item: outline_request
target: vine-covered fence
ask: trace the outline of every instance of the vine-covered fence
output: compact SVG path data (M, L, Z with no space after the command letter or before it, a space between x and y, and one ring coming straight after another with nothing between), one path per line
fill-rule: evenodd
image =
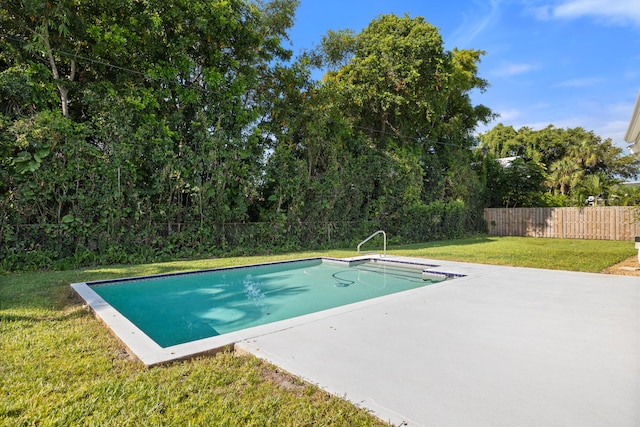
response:
M378 229L385 229L396 244L456 238L475 231L479 218L470 214L463 203L458 201L447 203L437 201L427 205L419 204L407 207L392 218L381 221L313 221L285 220L276 222L214 223L184 222L157 223L124 219L118 228L105 221L86 222L78 218L64 218L60 223L12 224L0 217L0 274L4 271L75 268L91 265L153 262L184 258L265 254L292 251L356 247L360 241Z
M633 240L636 236L640 236L640 207L615 206L606 207L562 208L488 208L484 210L484 218L487 224L489 234L499 236L516 236L605 240Z

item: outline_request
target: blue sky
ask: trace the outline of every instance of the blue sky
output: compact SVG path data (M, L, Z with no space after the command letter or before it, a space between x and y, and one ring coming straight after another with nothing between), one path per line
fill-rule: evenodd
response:
M485 104L501 116L488 126L478 130L485 131L500 122L518 128L525 126L540 130L550 124L563 128L580 126L614 142L621 147L629 146L623 139L640 87L640 0L301 0L290 36L294 52L315 47L328 30L351 29L358 32L379 14L394 13L398 15L422 16L440 30L446 48L476 49L487 51L480 65L480 76L488 80L491 86L485 93L473 93L473 102Z

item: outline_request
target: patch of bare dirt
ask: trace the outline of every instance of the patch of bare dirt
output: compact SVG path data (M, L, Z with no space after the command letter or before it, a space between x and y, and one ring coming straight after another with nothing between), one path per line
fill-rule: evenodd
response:
M602 271L602 273L609 274L619 275L634 276L640 276L640 264L638 261L638 255L633 256L617 264L607 268Z
M272 370L266 369L263 375L271 382L276 384L285 389L297 392L301 392L307 385L305 382L294 376L290 374L276 369Z

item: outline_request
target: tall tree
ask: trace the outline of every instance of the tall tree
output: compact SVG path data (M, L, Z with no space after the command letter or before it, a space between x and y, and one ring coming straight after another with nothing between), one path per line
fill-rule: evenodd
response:
M433 148L440 138L444 138L451 133L442 127L446 124L463 129L463 134L480 122L490 118L490 110L471 106L468 94L475 89L484 90L488 83L477 76L477 64L483 52L457 50L446 52L438 29L420 17L382 15L375 19L363 30L357 34L347 31L327 33L316 56L328 62L328 66L340 66L329 71L324 78L324 85L344 95L344 109L356 127L366 133L373 143L382 147L394 141L401 145L413 146L420 152Z
M489 131L481 135L480 139L481 141L480 147L483 152L490 155L494 158L498 158L518 156L523 154L522 146L516 137L517 133L512 126L505 126L500 122Z
M476 185L478 180L468 180L458 166L470 163L470 154L466 149L476 143L472 133L478 123L488 121L493 115L487 107L472 105L469 95L473 90L485 90L489 84L478 76L478 63L483 52L471 50L445 51L439 30L421 17L390 15L379 16L360 32L342 31L329 32L312 56L316 63L328 68L319 90L335 93L336 102L354 130L364 137L371 147L404 164L395 166L399 170L410 168L409 174L423 178L416 182L414 190L402 193L414 195L414 200L428 203L435 199L446 197L456 198L461 195L475 192L461 189L460 184ZM375 184L385 189L392 180L387 179ZM398 206L390 204L387 212L393 212ZM388 176L395 176L392 169ZM461 155L466 159L458 162Z
M61 109L63 116L69 117L69 90L77 75L77 55L82 52L85 46L83 34L85 21L80 10L81 6L72 1L63 0L54 2L40 0L10 1L3 2L3 11L0 15L3 26L11 42L23 44L22 49L17 49L16 53L26 50L29 54L30 61L44 63L50 70L53 82L58 89Z

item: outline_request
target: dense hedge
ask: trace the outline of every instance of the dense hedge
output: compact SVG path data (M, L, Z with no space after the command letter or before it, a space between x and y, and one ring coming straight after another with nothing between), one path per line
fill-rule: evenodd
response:
M406 208L396 221L383 223L373 221L349 222L271 222L223 223L207 229L193 223L146 224L147 228L123 227L116 235L98 224L88 227L73 222L56 224L10 225L5 223L0 230L0 272L43 269L64 269L103 264L120 264L165 261L178 258L188 258L279 253L289 251L338 248L355 248L360 241L379 229L386 229L391 244L397 244L456 238L481 229L464 227L469 213L462 202L443 203L439 201L426 205L416 205Z

